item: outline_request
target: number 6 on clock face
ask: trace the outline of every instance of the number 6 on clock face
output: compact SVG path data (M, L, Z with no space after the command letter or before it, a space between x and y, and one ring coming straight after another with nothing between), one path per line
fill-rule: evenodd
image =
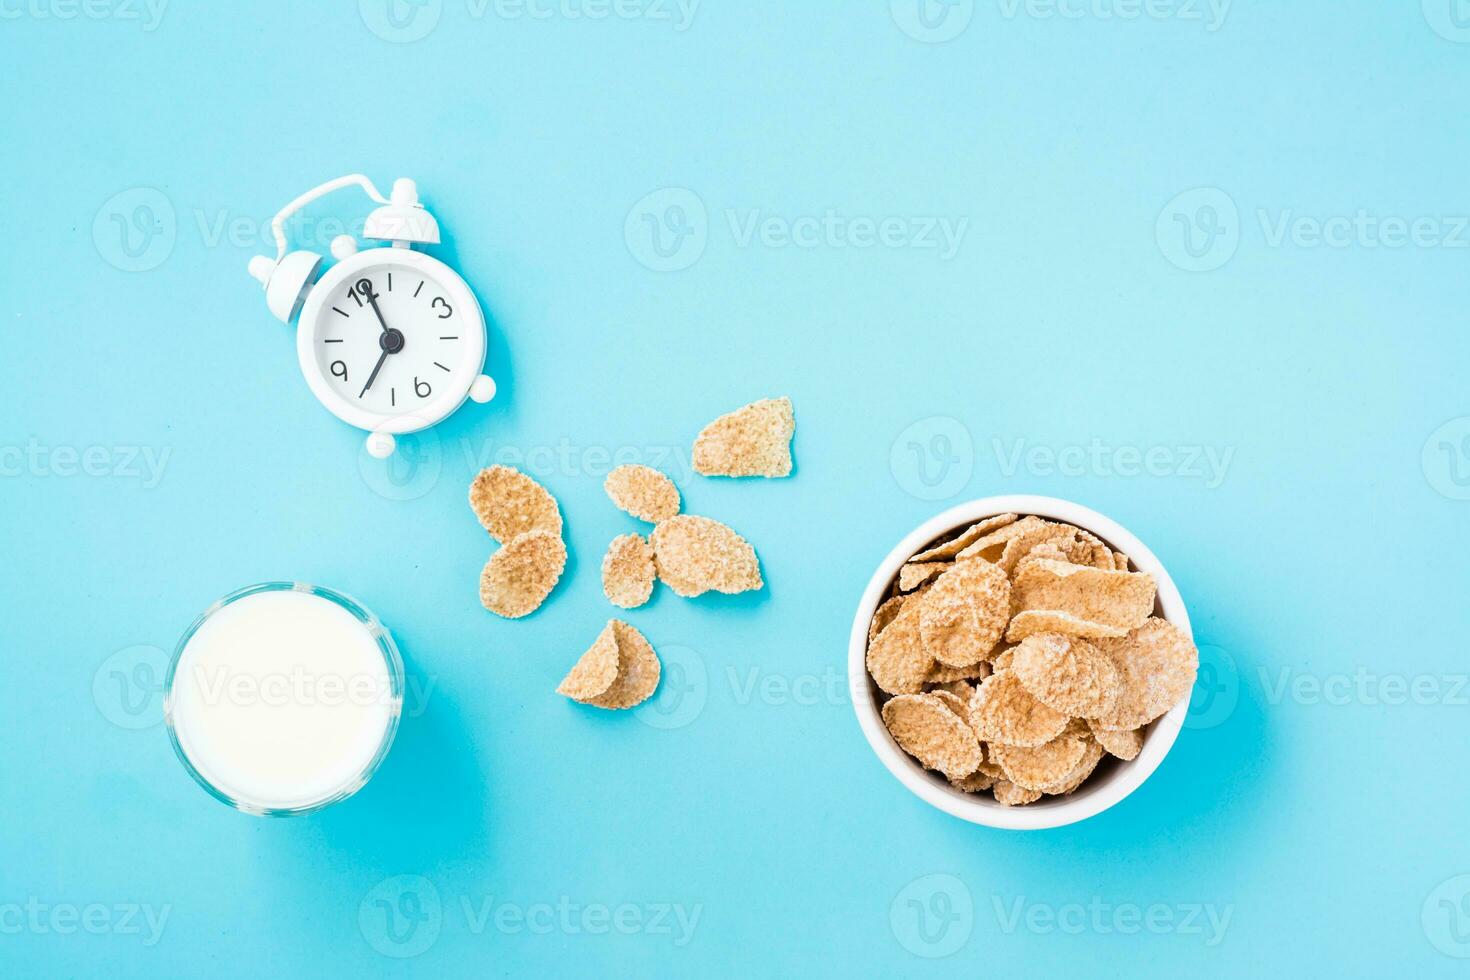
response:
M423 252L391 247L362 250L331 266L311 290L301 310L297 338L300 367L315 396L335 415L352 425L378 433L410 433L435 424L456 410L481 382L485 353L485 324L478 303L465 282L452 269Z

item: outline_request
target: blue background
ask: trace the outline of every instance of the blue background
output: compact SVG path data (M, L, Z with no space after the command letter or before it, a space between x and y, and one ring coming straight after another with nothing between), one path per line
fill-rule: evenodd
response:
M1470 947L1466 656L1470 491L1464 100L1470 64L1470 15L1450 3L1233 3L1220 23L1207 6L1074 0L1066 9L986 1L915 13L913 3L700 4L687 25L672 5L630 0L604 18L577 4L401 6L390 22L382 3L170 3L156 23L120 0L76 12L62 0L3 5L0 200L8 234L0 386L0 612L7 683L1 685L0 964L13 975L684 974L922 975L991 972L1462 974ZM852 611L872 569L899 537L943 506L1003 491L1063 495L1109 513L1151 544L1184 592L1206 660L1190 725L1152 780L1108 814L1053 833L1015 834L971 826L922 805L878 765L853 719L843 673ZM186 625L218 594L276 577L316 582L356 595L393 627L418 687L387 765L356 799L307 820L259 821L220 807L186 777L158 721L159 663ZM275 209L314 183L351 171L416 178L447 239L436 250L474 285L491 320L496 402L463 409L388 468L362 458L360 436L314 403L296 368L294 343L243 271ZM556 697L553 687L611 614L597 577L606 542L637 527L600 489L614 453L673 474L691 511L725 520L756 544L769 584L761 594L682 601L667 591L628 616L665 655L665 690L639 713L602 714ZM464 502L480 464L519 461L561 500L572 561L551 601L524 622L497 620L477 604L477 576L492 547ZM717 481L689 475L688 445L710 417L779 393L796 402L798 471L787 481ZM324 252L336 217L361 221L366 202L350 191L312 208L296 242ZM898 219L886 245L852 246L853 219ZM965 223L957 252L926 246L928 218ZM1422 221L1419 242L1388 244L1373 221ZM580 914L620 909L629 934L589 932ZM1153 449L1153 472L1120 475L1113 464ZM1347 218L1331 241L1313 239L1311 222ZM1218 480L1189 455L1230 456ZM691 936L660 905L699 915Z

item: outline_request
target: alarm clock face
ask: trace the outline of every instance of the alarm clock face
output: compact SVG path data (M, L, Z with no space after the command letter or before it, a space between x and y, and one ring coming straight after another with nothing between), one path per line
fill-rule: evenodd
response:
M459 408L483 367L485 347L484 322L477 302L463 280L450 268L428 256L405 249L377 248L354 254L331 268L312 289L302 310L298 332L298 352L303 372L317 397L340 418L361 428L389 432L411 432L433 424Z

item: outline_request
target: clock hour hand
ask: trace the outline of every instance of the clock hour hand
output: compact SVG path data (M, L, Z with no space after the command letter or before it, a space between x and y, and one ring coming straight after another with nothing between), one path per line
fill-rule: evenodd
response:
M366 278L361 278L356 284L357 291L371 306L381 326L383 333L388 333L390 329L387 324L376 301L376 295L373 291L371 281Z

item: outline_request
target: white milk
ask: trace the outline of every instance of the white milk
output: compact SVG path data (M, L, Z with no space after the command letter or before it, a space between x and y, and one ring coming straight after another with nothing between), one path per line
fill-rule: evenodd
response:
M229 602L207 616L180 653L169 694L170 717L179 749L203 780L247 809L299 809L351 792L364 782L396 724L399 705L388 658L369 626L329 599L306 591L260 591Z

